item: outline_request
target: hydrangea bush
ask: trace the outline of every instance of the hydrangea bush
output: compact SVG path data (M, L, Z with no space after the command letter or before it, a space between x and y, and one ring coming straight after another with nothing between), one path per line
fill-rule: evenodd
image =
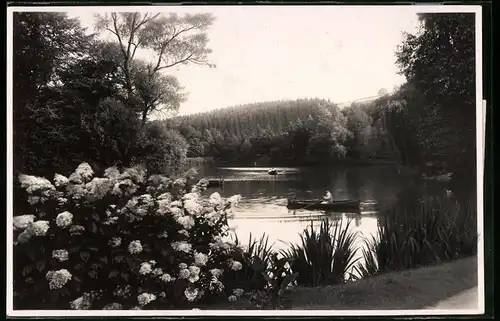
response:
M172 179L158 175L147 176L146 170L138 166L120 171L114 167L106 169L102 177L95 177L90 165L83 163L68 177L56 174L52 180L23 174L18 176L21 192L15 193L14 242L14 303L16 309L146 309L191 308L196 304L219 299L232 300L243 293L238 284L223 282L228 279L238 279L238 273L243 273L240 259L243 250L225 237L229 234L227 221L240 196L223 199L217 192L208 197L203 195L208 182L203 179L194 184L187 178Z

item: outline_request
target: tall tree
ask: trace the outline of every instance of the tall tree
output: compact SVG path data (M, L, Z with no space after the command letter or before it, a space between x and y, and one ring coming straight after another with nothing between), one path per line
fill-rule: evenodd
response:
M397 59L401 72L414 87L423 94L427 104L418 108L426 109L428 134L436 141L430 147L439 150L446 166L465 178L473 181L475 177L475 41L475 15L471 13L428 13L418 15L422 26L417 34L407 34L403 43L397 50ZM461 136L460 140L451 138Z
M78 20L70 19L63 13L33 12L16 12L13 18L13 109L14 127L13 131L14 145L14 171L29 170L40 172L56 165L61 158L57 151L60 145L48 139L59 137L66 141L69 137L64 135L60 136L63 124L61 109L63 99L61 95L54 101L53 89L61 85L63 75L73 70L80 59L89 56L93 36L86 35L85 29L81 27Z
M100 31L106 31L115 36L118 42L122 58L122 67L129 101L140 100L139 108L143 126L151 113L161 108L175 108L179 105L176 99L180 98L178 83L174 82L172 77L167 78L159 76L159 72L178 65L190 63L215 67L207 60L211 50L207 48L208 42L207 30L214 23L214 17L210 14L187 14L181 17L173 13L168 15L147 13L143 14L137 12L131 13L124 12L97 15L96 29ZM153 53L154 58L140 67L134 67L134 61L137 51L144 50ZM155 95L141 93L137 80L150 84L155 82ZM159 90L163 87L169 87L174 90ZM134 76L134 72L139 72L139 76ZM172 102L166 106L166 101ZM158 98L159 94L163 98Z

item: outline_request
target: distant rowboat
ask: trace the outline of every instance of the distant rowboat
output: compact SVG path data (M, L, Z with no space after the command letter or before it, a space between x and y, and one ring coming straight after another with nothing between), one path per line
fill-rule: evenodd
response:
M222 179L209 179L208 182L207 188L222 187L224 183L224 180Z
M300 209L323 210L340 210L338 211L347 210L355 210L359 211L360 207L360 200L343 200L335 201L327 203L323 203L322 200L298 200L288 199L287 209Z
M277 175L278 173L276 169L270 169L269 171L268 169L268 174L271 175Z

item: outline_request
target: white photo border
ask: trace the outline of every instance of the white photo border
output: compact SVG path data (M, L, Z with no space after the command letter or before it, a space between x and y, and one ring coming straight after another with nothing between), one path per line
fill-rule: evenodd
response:
M8 317L92 317L97 316L104 317L128 316L132 317L151 316L254 316L388 316L464 315L476 315L485 313L484 284L484 211L483 194L485 153L484 153L486 104L483 100L482 17L482 7L478 5L377 5L364 7L410 7L417 13L475 13L476 77L476 152L477 180L477 224L479 236L477 257L478 267L478 309L459 310L455 309L449 310L316 310L280 310L276 311L252 310L245 311L239 310L131 310L115 311L93 310L82 311L62 310L13 310L13 247L12 243L13 237L12 223L13 219L13 137L12 133L13 121L13 113L12 109L13 101L12 85L13 69L12 65L13 49L13 12L63 12L75 7L90 11L130 11L130 6L57 6L7 7L7 150L7 248L6 309ZM140 12L157 12L172 5L159 6L135 6L134 10ZM336 7L360 7L358 6L336 5ZM190 5L184 8L194 7Z

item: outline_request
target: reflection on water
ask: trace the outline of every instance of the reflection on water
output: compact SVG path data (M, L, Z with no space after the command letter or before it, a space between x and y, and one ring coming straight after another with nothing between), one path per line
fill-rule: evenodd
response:
M230 222L230 226L236 228L236 232L241 242L246 245L250 232L254 238L259 238L264 233L268 234L270 242L274 242L276 248L284 248L291 242L296 243L300 242L300 233L312 223L315 227L320 225L321 219L327 216L333 221L343 219L352 219L351 227L354 232L358 232L361 236L368 237L377 233L377 222L380 218L379 212L392 205L401 191L417 185L416 181L410 178L400 176L396 168L389 166L370 166L350 168L331 168L326 167L308 168L275 168L279 174L274 176L266 174L270 168L238 168L232 167L220 168L205 166L199 170L202 177L224 179L224 185L219 188L211 188L209 192L219 192L222 196L227 197L237 194L242 195L242 201L235 210L235 218ZM301 210L291 211L286 208L287 198L294 197L300 199L317 199L323 196L327 188L335 199L356 199L361 201L361 214L341 213L327 213L315 210ZM360 237L356 240L361 245L364 238ZM427 187L422 187L419 191L427 190Z

